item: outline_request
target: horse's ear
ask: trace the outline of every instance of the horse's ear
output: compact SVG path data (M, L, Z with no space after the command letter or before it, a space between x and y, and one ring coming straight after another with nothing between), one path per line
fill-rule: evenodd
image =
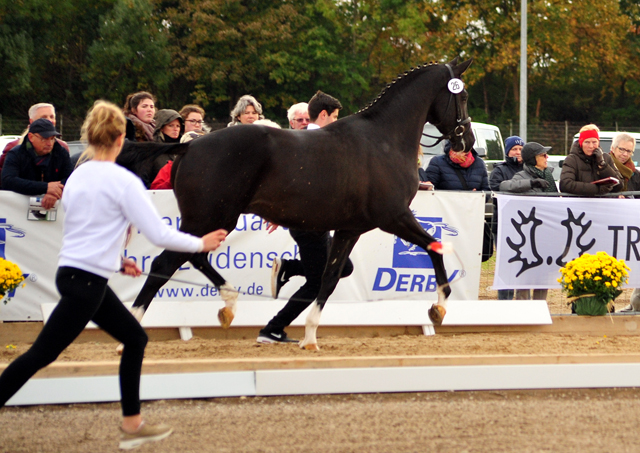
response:
M448 63L448 65L452 67L452 68L456 66L458 62L459 57L457 55L455 58Z
M458 66L454 66L453 69L454 72L458 77L466 71L471 64L473 60L471 57L469 60L463 62L459 65Z

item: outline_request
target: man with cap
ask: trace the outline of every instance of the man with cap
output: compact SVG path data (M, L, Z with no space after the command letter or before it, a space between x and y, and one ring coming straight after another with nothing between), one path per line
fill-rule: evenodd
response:
M29 125L38 119L43 118L47 119L56 125L56 115L55 108L52 104L46 103L38 103L31 106L28 111ZM5 147L0 156L0 174L7 154L10 150L21 143L28 130L28 129L22 133L22 137L16 140L9 142ZM68 152L69 148L67 143L60 139L56 139Z
M506 180L510 180L515 174L523 169L521 150L525 143L521 137L517 136L510 136L505 141L505 153L506 157L504 161L496 164L490 174L489 184L492 191L496 192L500 190L499 188L501 183ZM491 229L494 236L494 241L497 246L498 222L498 214L497 201L493 197L493 212L491 224ZM514 290L498 290L498 300L512 300L514 295Z
M548 153L552 147L546 147L536 142L529 142L524 145L521 152L523 163L523 170L517 173L509 180L504 181L500 184L499 191L518 193L528 193L532 194L544 192L558 192L552 173L554 169L548 166ZM526 300L531 299L531 294L529 289L519 289L515 291L515 300ZM547 289L534 289L533 294L533 300L546 300L547 294Z
M579 140L573 143L569 154L563 164L560 179L560 191L580 195L594 196L607 194L611 192L619 192L623 187L623 183L597 184L591 183L611 176L622 182L622 178L609 154L604 154L599 145L599 130L597 126L591 124L583 127L580 131Z
M42 204L43 208L50 209L62 195L63 187L72 170L69 153L56 140L60 135L51 121L42 118L32 122L22 143L9 151L3 167L1 176L3 189L13 191L25 195L43 195Z

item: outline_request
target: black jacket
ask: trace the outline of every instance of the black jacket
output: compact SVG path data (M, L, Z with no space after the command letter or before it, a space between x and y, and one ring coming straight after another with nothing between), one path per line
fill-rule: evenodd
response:
M43 165L36 165L46 156L37 156L29 139L25 137L23 143L9 151L2 169L2 189L9 190L25 195L41 195L48 191L48 182L59 181L64 185L72 170L69 152L56 141L50 154L46 158L49 164Z
M523 170L523 164L518 162L516 158L512 157L507 157L504 162L497 163L490 175L489 184L492 191L499 191L501 182L512 179L515 174Z

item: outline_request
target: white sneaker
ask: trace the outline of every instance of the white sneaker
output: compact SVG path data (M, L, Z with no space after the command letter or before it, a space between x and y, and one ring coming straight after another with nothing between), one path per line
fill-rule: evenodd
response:
M168 437L172 433L173 429L169 426L165 424L149 425L143 422L143 423L135 433L127 433L121 429L121 436L119 446L120 449L131 449L136 448L146 443L159 441Z

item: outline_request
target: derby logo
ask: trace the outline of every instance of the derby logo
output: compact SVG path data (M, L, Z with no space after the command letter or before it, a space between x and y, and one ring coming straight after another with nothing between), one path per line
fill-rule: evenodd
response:
M6 258L5 251L7 232L12 234L12 237L21 238L25 237L25 231L21 229L17 228L10 224L7 224L5 218L0 218L0 257Z

